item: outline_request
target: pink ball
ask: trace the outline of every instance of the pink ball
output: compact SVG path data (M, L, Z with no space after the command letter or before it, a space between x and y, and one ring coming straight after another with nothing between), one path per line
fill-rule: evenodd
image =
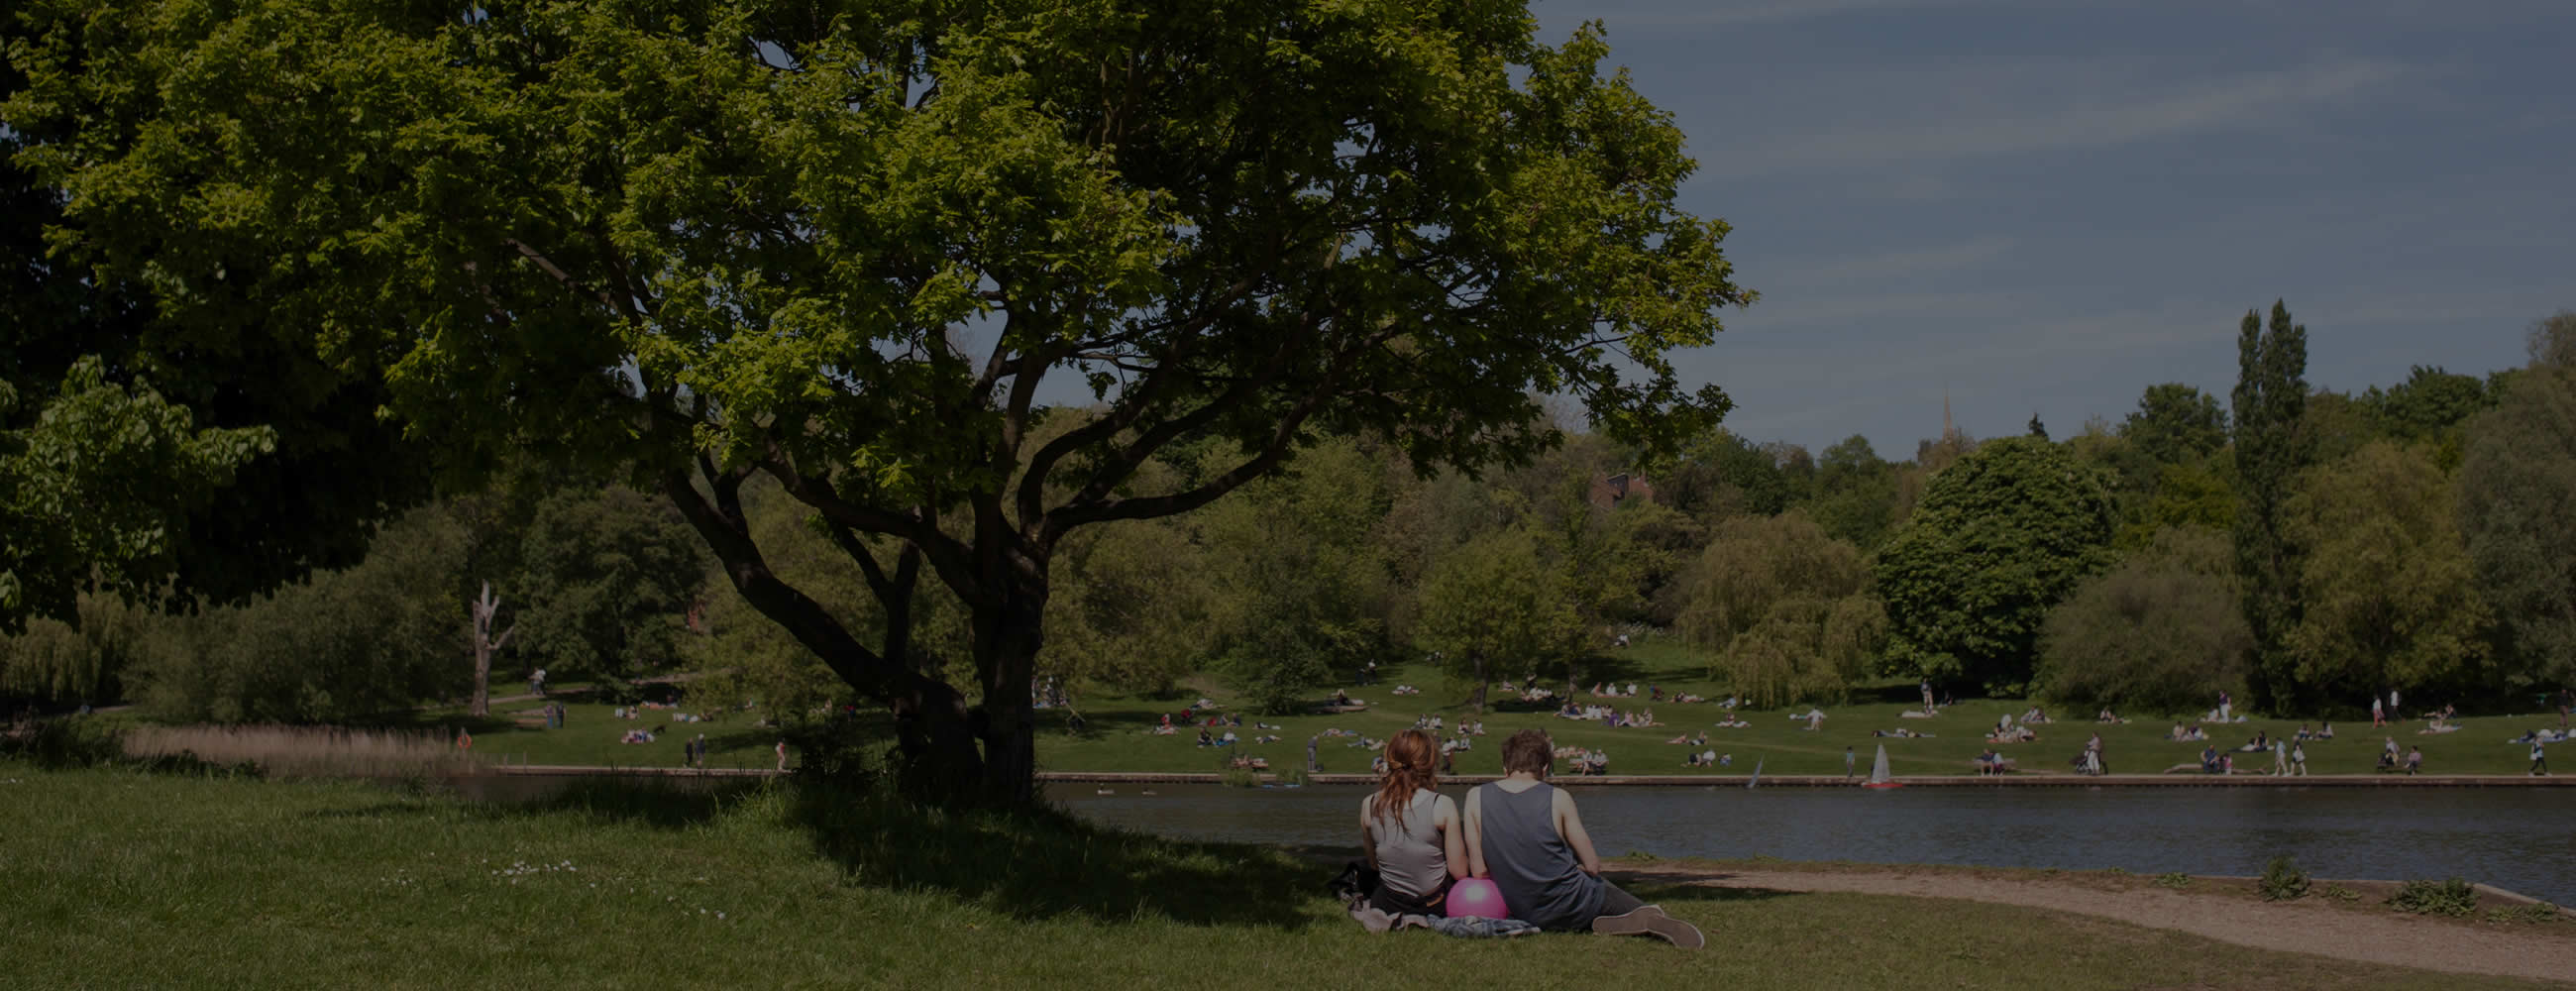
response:
M1502 894L1494 882L1488 879L1472 878L1456 882L1446 897L1446 914L1455 917L1477 917L1500 919L1509 917Z

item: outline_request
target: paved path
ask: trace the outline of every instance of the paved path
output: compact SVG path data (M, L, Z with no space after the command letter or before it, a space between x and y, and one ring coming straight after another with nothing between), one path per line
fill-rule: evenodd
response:
M2559 982L2576 977L2576 925L2494 924L2403 915L2378 905L2376 897L2344 904L2311 898L2290 902L2266 902L2228 893L2177 891L2141 885L2117 888L2086 881L2057 881L1986 876L1966 871L1885 869L1799 871L1660 864L1612 872L1645 882L1798 892L1841 892L1956 899L2039 908L2188 933L2231 944L2380 965Z

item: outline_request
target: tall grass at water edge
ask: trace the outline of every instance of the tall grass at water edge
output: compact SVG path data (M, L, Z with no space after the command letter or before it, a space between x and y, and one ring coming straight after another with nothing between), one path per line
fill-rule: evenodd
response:
M347 777L402 777L472 773L485 767L487 762L453 746L439 732L326 727L256 726L142 726L127 730L122 745L128 756L148 761L182 758L225 767L252 766L265 776L288 778Z

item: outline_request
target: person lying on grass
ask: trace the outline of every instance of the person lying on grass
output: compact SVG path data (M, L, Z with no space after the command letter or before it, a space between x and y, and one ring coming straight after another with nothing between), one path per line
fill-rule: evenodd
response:
M1544 732L1532 729L1515 733L1502 744L1505 778L1470 790L1465 812L1466 849L1472 877L1492 879L1514 917L1550 930L1658 936L1686 949L1699 949L1706 941L1701 931L1603 880L1599 860L1571 795L1544 782L1552 761L1551 741Z
M1469 864L1457 806L1451 798L1437 793L1435 750L1427 733L1410 728L1392 736L1383 755L1387 767L1378 789L1363 800L1361 807L1362 840L1370 866L1380 872L1380 883L1370 897L1370 904L1392 916L1445 914L1444 900L1454 881L1466 879Z

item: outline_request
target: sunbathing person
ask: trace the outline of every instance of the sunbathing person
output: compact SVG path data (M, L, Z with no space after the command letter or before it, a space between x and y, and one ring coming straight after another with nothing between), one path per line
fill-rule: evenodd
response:
M1506 778L1470 790L1465 813L1467 848L1472 876L1494 880L1515 917L1551 930L1658 936L1684 948L1699 949L1706 939L1697 928L1647 904L1601 878L1601 865L1571 795L1546 783L1551 745L1545 733L1526 729L1509 737L1502 748Z
M1362 801L1360 817L1368 863L1380 872L1380 884L1370 898L1371 905L1395 917L1410 914L1445 915L1444 899L1453 882L1467 878L1469 866L1459 812L1452 798L1438 794L1434 748L1429 735L1417 729L1396 733L1383 756L1387 768L1378 789Z

